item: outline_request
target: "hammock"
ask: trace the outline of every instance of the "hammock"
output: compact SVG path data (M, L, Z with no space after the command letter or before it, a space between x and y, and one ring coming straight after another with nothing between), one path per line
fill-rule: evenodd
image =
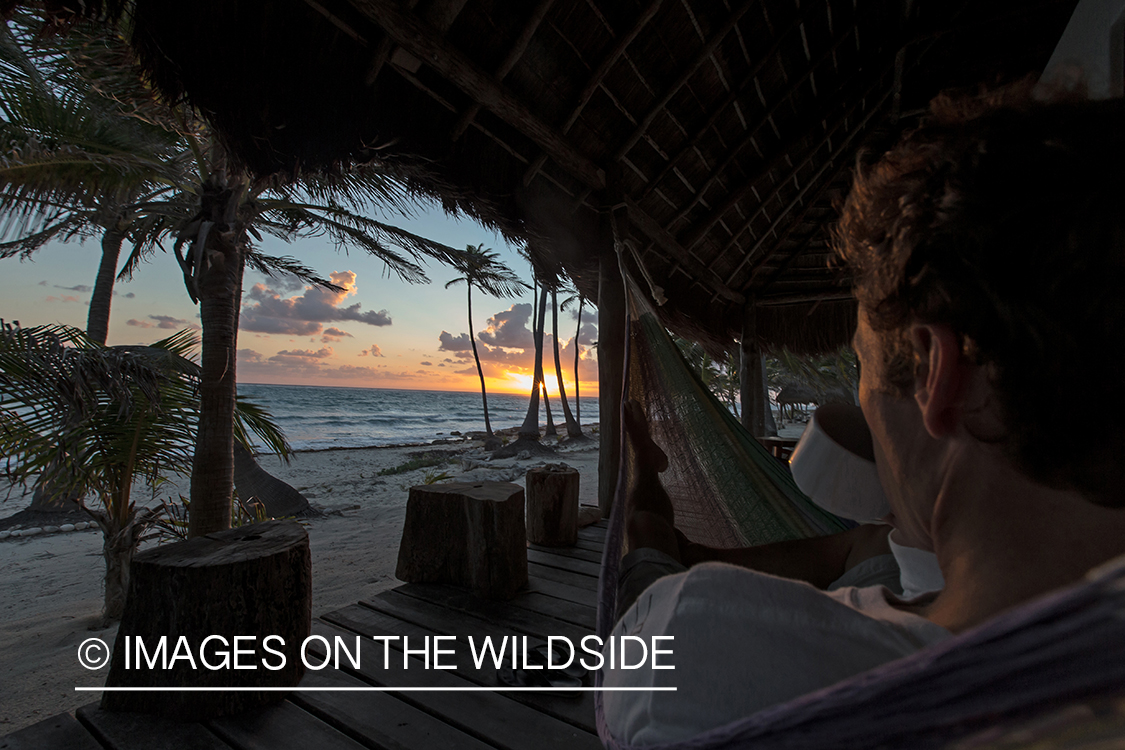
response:
M1125 560L1091 580L1033 602L961 635L828 688L767 709L684 742L644 746L649 750L712 750L729 747L807 749L849 747L944 747L953 739L1002 721L1037 714L1072 701L1125 688ZM673 502L677 527L691 540L717 547L745 546L833 533L848 528L848 523L816 507L796 486L785 467L767 452L693 374L633 280L622 267L629 304L623 397L644 404L654 440L668 453L669 469L660 476ZM626 483L634 461L628 442L623 439L621 467L599 577L598 635L604 639L613 630L619 565L623 551ZM599 734L607 748L633 750L609 735L600 692L595 695ZM1113 704L1119 712L1115 731L1125 732L1125 703Z

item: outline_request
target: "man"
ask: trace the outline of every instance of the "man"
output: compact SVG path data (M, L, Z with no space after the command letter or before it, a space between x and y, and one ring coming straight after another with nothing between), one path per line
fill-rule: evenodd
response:
M937 593L903 602L882 587L844 588L828 594L806 583L712 562L655 581L624 614L613 635L674 635L676 670L608 671L606 686L676 686L677 692L606 693L607 727L618 740L639 745L684 739L921 649L1053 589L1073 583L1098 564L1125 552L1125 398L1115 366L1125 339L1125 102L1035 101L1027 86L973 98L934 100L932 117L870 168L859 169L836 234L837 251L854 272L860 315L854 343L861 366L860 403L873 436L877 468L893 512L886 519L905 543L936 552L947 585ZM652 564L674 570L691 549L672 526L671 508L652 470L630 497L625 575ZM641 455L660 460L635 412L626 420ZM1091 407L1078 436L1072 431L1073 387Z

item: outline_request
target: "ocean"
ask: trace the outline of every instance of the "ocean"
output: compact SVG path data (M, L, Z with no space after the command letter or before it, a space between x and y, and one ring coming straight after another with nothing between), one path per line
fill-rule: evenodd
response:
M292 447L297 450L413 444L424 444L451 437L451 432L485 431L480 392L472 393L310 386L271 385L240 383L237 391L268 410L285 433ZM528 395L490 394L488 398L490 420L494 431L521 425L528 406ZM584 425L598 420L598 398L581 398L581 420ZM552 416L562 432L561 404L551 398ZM540 407L540 421L545 425L545 414ZM573 394L568 394L570 405L574 408Z

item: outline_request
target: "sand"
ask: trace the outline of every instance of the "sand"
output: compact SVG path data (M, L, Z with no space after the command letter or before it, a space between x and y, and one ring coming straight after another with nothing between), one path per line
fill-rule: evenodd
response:
M547 463L565 463L581 471L580 503L597 505L597 442L560 448L558 456L489 461L477 442L441 446L352 449L300 452L287 467L272 458L263 459L262 467L302 491L312 504L328 515L306 520L313 560L313 614L320 615L399 585L393 574L409 487L423 482L427 472L449 472L455 480L488 480L522 482L527 469ZM112 645L116 627L94 631L102 605L104 568L100 531L92 530L0 540L0 579L4 580L0 613L0 736L98 699L96 694L74 692L74 687L101 685L106 672L84 670L77 662L77 646L88 637L99 637ZM456 452L444 465L388 476L376 476L381 469L400 466L423 449ZM31 499L13 494L0 508L0 515L8 516L25 507ZM187 494L186 479L163 488L163 495Z

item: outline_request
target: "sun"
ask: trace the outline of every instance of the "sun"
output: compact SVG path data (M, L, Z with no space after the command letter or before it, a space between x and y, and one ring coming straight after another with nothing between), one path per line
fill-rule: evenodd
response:
M495 380L492 387L498 392L530 394L533 382L532 375L516 372L508 371L505 378ZM548 375L545 380L548 396L552 398L558 398L558 388L554 375ZM572 384L564 379L564 387L572 391Z

